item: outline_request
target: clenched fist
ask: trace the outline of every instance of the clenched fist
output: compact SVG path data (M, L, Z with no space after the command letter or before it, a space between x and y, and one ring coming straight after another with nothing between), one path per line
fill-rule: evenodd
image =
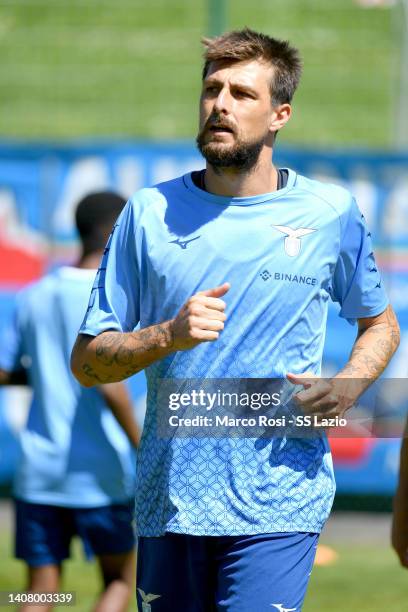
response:
M227 304L220 298L227 293L230 288L229 282L214 288L199 292L188 299L177 315L170 323L173 339L173 347L177 350L185 350L190 349L202 342L217 340L221 331L224 329L224 323L226 319L225 309Z

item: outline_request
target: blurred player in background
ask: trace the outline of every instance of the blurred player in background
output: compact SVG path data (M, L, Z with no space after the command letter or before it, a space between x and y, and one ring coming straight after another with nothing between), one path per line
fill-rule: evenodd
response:
M136 193L123 212L110 239L72 359L73 372L85 386L121 380L145 367L148 380L148 404L140 451L136 506L139 541L138 574L138 603L143 610L205 612L213 609L246 612L257 610L301 610L319 534L331 508L335 487L329 447L325 436L257 438L182 437L182 425L168 441L156 433L158 420L168 418L165 406L157 406L161 379L276 378L292 395L296 385L301 385L296 402L319 419L343 415L365 388L382 373L398 344L399 327L381 284L364 219L351 195L340 187L318 183L272 164L272 152L276 135L290 119L292 98L300 77L301 65L297 50L284 42L247 29L205 41L206 47L197 142L207 168ZM348 364L330 381L319 380L329 297L341 304L341 316L358 324L358 334ZM140 320L141 331L132 331Z
M95 609L100 612L119 612L127 608L134 581L135 541L132 522L133 518L135 474L134 448L138 444L139 432L133 416L132 406L125 384L119 383L84 390L72 376L69 365L70 352L86 309L95 275L110 231L126 202L119 196L108 191L89 195L80 202L76 211L76 222L82 245L82 256L76 267L61 267L18 294L14 326L10 328L0 356L0 382L4 384L23 383L25 377L33 390L33 398L26 425L21 437L21 458L15 479L16 535L16 555L28 564L28 589L32 591L51 592L60 590L62 563L69 555L70 542L74 534L81 536L87 557L97 555L105 586ZM37 606L30 605L26 608L32 612ZM37 610L45 611L42 604Z

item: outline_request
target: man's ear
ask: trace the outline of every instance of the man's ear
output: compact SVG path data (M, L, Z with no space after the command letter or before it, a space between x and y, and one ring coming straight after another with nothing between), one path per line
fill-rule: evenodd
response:
M285 103L273 107L271 117L269 128L271 132L276 132L284 127L289 120L291 115L292 109L291 105L289 103Z

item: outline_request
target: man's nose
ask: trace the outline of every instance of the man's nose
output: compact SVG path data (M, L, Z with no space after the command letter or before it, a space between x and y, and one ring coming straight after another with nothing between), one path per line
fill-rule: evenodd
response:
M214 103L214 111L218 113L227 113L230 111L230 107L231 97L227 89L223 88L219 92L217 97Z

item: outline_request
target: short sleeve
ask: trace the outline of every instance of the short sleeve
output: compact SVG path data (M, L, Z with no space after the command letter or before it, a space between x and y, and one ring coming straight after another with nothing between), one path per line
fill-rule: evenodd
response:
M364 217L353 198L350 208L347 221L343 229L339 255L333 274L331 298L340 304L341 308L339 315L354 324L356 319L375 316L384 311L388 304L388 299L384 289L381 277L376 264L372 245L371 234L366 225Z
M132 331L138 325L140 314L139 297L140 293L139 282L139 269L136 250L136 231L134 216L133 205L130 200L123 210L113 228L104 251L100 267L96 275L87 310L82 324L78 333L95 336L107 330L114 330L124 332Z

